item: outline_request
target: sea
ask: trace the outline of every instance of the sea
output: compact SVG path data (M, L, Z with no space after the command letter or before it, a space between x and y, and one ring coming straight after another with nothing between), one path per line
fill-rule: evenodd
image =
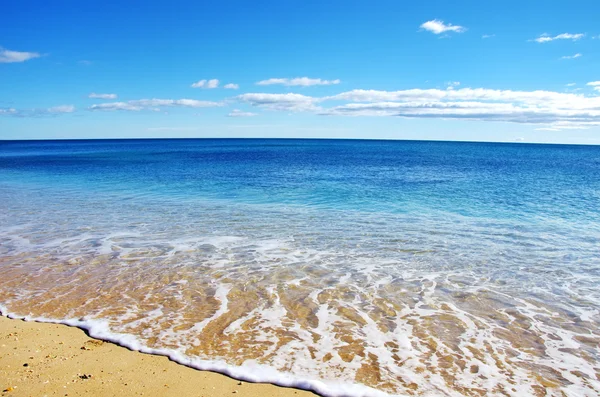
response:
M138 140L0 141L0 312L11 317L67 324L85 329L92 336L147 353L161 354L190 367L220 372L244 381L264 382L310 390L324 396L598 396L600 392L600 146L405 141L269 139L142 139Z

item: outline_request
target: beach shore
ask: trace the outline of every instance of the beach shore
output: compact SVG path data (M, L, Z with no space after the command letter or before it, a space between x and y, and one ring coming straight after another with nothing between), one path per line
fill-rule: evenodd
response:
M0 396L149 396L230 396L235 395L263 397L315 396L315 394L300 390L280 387L269 384L256 384L238 381L217 373L195 370L178 364L165 357L150 355L132 351L114 344L90 338L80 329L63 325L21 321L0 316Z

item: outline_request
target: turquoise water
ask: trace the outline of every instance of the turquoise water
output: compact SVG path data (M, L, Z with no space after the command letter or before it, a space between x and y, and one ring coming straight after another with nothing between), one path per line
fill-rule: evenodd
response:
M418 395L597 395L600 391L600 292L600 147L589 146L385 141L301 140L141 140L0 142L0 306L13 315L73 323L96 331L100 336L140 349L167 354L191 366L216 369L244 379L273 382L311 389L327 395L413 394Z

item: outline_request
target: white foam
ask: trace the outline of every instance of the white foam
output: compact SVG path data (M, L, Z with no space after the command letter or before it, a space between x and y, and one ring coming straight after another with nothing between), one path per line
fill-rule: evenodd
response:
M64 324L85 330L90 337L114 343L132 350L144 353L165 356L175 362L195 369L218 372L238 380L259 383L271 383L279 386L296 388L313 392L326 397L386 397L391 395L360 384L351 384L313 379L306 379L295 376L289 373L283 373L270 367L249 362L241 366L232 366L220 360L207 360L189 357L178 351L163 348L155 349L145 346L138 338L133 335L112 332L107 321L94 319L82 320L76 319L58 320L42 317L19 316L10 313L5 306L0 305L0 314L13 319L46 323Z
M600 312L600 311L596 309L588 310L584 309L581 309L580 319L583 321L593 321L593 317L598 315Z

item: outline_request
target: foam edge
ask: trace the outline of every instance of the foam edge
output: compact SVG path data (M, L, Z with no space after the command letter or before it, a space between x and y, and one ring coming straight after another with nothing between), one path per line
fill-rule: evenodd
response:
M42 317L23 316L12 313L4 306L0 304L0 315L11 319L42 323L59 324L78 328L85 331L92 338L108 342L141 353L167 357L172 361L184 366L198 370L216 372L237 380L253 383L267 383L282 387L293 388L313 392L323 397L388 397L397 396L363 385L301 378L285 373L280 372L268 366L261 365L243 366L233 366L221 361L204 360L197 358L191 358L177 351L165 349L156 349L145 346L134 335L114 333L109 329L107 320L87 320L75 319L59 320Z

